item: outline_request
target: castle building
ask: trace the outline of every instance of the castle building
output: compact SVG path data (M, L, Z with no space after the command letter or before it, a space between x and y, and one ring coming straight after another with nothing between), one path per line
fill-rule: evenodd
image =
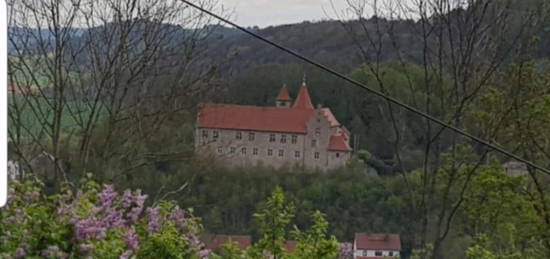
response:
M296 98L293 103L286 86L283 86L275 100L275 106L267 107L221 104L200 104L195 135L195 150L198 155L212 154L218 159L231 166L244 166L263 165L277 168L286 165L297 165L305 168L326 170L342 166L351 158L352 149L349 144L350 134L348 130L339 123L329 108L319 106L314 109L306 84L303 83Z

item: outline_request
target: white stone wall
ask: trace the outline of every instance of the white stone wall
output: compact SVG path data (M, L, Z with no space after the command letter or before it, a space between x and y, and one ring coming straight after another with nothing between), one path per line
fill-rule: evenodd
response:
M331 132L330 125L328 121L323 115L322 111L318 109L311 118L307 125L308 132L307 133L305 143L305 166L309 168L313 168L324 169L328 168L328 147L330 139ZM316 157L315 153L318 153L318 157Z
M279 167L285 165L294 165L303 166L304 162L304 147L305 134L299 134L249 131L227 130L206 128L202 128L197 130L195 141L198 153L214 155L226 163L233 166L246 166L262 164L268 166ZM204 139L202 131L207 131L208 136ZM296 139L296 143L292 143L293 135ZM273 134L275 138L274 142L270 140ZM250 140L250 132L255 136ZM241 134L241 139L236 138L239 133ZM218 135L217 139L214 136L216 131ZM295 152L300 152L297 158ZM257 149L257 153L254 153L254 149ZM282 150L282 156L279 155ZM245 153L242 152L244 147ZM285 139L284 144L282 139Z

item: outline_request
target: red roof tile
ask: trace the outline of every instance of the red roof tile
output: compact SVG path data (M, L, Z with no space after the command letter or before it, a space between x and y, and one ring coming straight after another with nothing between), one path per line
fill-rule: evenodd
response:
M340 124L332 113L330 109L328 108L322 108L323 113L325 117L326 117L329 122L331 127L340 126Z
M241 250L244 250L251 246L252 241L250 236L244 235L216 235L209 239L210 240L205 241L206 248L211 250L215 250L220 248L224 245L228 243L230 241L232 242L236 242Z
M314 111L313 109L284 109L273 107L242 106L238 105L229 105L207 104L200 107L198 122L199 127L204 128L210 128L229 129L259 131L274 132L298 133L307 134L307 123Z
M401 251L401 244L399 235L395 234L371 234L355 233L355 240L357 249L366 250L384 250L397 251Z
M305 83L301 85L301 87L294 103L293 108L302 109L314 109L313 105L312 105L310 96Z
M288 92L287 86L285 85L284 84L278 95L276 99L278 101L291 101L291 98Z
M331 136L328 150L333 151L339 151L348 152L352 150L350 146L348 144L344 136L342 135L337 135L335 136Z

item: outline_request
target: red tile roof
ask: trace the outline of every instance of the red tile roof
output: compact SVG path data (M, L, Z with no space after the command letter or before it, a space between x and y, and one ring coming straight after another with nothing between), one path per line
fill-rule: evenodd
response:
M331 136L329 144L328 150L333 151L337 151L348 152L352 150L350 146L348 144L344 136L342 135L338 135L334 136Z
M228 243L229 241L234 242L236 242L241 250L244 250L251 246L252 240L250 236L246 235L215 235L209 239L205 241L206 248L211 250L215 250L220 248L224 245Z
M294 103L293 108L302 109L314 109L313 105L312 105L310 96L305 83L303 83L299 91L298 95Z
M399 235L395 234L371 234L355 233L355 241L357 249L366 250L384 250L397 251L401 251L401 244Z
M315 110L303 109L283 109L275 107L242 106L238 105L227 105L207 104L200 107L198 122L199 127L204 128L210 128L229 129L274 132L296 133L307 134L307 129L306 125Z
M285 85L284 84L278 95L276 99L278 101L290 101L292 100L288 92L287 86Z
M331 127L341 126L340 125L340 124L332 113L330 109L328 108L322 108L323 114L327 119L329 122Z

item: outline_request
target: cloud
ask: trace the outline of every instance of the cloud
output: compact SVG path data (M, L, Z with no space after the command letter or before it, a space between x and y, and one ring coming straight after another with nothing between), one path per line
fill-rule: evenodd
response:
M262 27L270 25L274 25L300 22L306 20L314 20L327 19L326 11L330 13L332 8L329 0L223 0L222 4L224 7L234 11L234 15L235 21L246 26L258 25ZM335 7L339 9L345 8L345 1L341 0L334 0Z

